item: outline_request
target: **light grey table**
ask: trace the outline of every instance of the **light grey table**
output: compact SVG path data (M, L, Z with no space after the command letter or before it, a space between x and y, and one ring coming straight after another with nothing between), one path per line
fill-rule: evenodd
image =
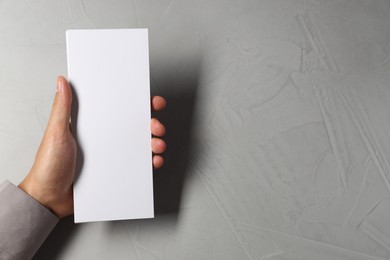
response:
M279 259L390 259L390 1L244 0L207 1L203 0L108 1L86 0L0 0L0 181L8 179L17 184L29 170L47 122L55 89L55 76L66 73L65 30L77 28L149 28L152 93L167 96L169 104L161 119L168 126L166 168L154 173L156 219L74 225L71 217L61 222L38 253L36 259Z

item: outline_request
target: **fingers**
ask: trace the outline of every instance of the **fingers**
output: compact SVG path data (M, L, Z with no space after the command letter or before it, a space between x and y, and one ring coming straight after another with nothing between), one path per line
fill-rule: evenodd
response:
M162 139L153 137L152 140L153 163L154 168L161 168L164 163L164 159L161 155L157 155L163 153L166 149L166 145L164 141ZM153 118L151 120L151 131L153 136L161 137L165 134L166 130L164 125L160 123L157 119ZM153 112L155 111L159 111L165 108L166 104L166 99L160 96L153 96L151 99L151 108Z
M155 154L159 154L163 153L166 149L166 145L164 141L162 139L153 137L151 141L152 148L152 152Z
M163 166L164 162L164 160L162 156L158 155L153 155L153 164L154 168L161 168Z
M69 123L71 111L72 95L71 89L67 80L63 76L57 77L57 83L56 92L49 120L48 128L58 128L69 129Z
M160 121L155 118L152 118L151 121L151 129L152 135L160 137L164 135L166 131L165 126L159 122Z
M165 108L166 104L166 99L160 96L153 96L151 99L151 105L152 111L159 111Z
M162 139L158 138L152 138L152 147L153 157L152 159L153 167L157 169L162 167L164 163L164 160L162 156L157 154L160 154L166 151L166 146L165 142Z

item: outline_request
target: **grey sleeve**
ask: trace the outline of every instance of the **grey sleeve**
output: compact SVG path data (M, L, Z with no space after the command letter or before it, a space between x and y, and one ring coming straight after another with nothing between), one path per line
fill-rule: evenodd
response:
M53 213L27 194L8 181L4 181L0 186L0 260L24 260L31 259L58 222L60 220Z

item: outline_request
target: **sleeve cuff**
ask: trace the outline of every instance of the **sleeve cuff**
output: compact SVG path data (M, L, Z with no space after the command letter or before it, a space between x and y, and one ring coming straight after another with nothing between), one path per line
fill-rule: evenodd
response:
M9 259L31 259L58 222L59 218L41 204L9 181L5 181L0 186L0 251L4 251L13 256L14 257Z

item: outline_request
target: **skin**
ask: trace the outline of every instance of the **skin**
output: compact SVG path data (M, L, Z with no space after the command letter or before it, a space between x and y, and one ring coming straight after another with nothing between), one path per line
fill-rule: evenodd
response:
M23 181L17 186L22 190L31 196L59 217L62 218L73 214L73 180L75 175L76 165L77 147L76 142L73 136L69 122L71 113L72 92L68 82L63 76L57 77L57 85L56 92L48 124L41 143L37 152L34 163L30 171ZM161 154L166 150L166 144L161 138L165 133L165 127L157 119L151 118L151 130L152 134L151 143L153 155L153 164L154 168L159 168L163 166L164 160ZM161 111L166 105L166 101L163 97L157 96L151 97L151 105L152 111Z

